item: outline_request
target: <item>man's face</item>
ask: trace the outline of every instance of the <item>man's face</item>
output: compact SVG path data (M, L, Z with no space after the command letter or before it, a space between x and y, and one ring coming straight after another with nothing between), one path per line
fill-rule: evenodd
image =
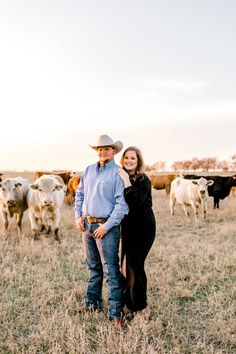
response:
M107 161L112 161L114 158L115 153L115 149L111 147L107 146L105 147L98 147L97 150L98 155L100 163L103 164Z

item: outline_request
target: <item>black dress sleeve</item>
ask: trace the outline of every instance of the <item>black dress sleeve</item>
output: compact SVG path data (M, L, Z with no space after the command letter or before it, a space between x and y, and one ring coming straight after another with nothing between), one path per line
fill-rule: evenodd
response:
M149 179L146 175L142 175L143 178L139 179L137 179L133 185L129 187L125 188L124 193L125 199L127 203L132 209L136 209L142 207L147 200L148 204L152 204L151 199L151 183Z

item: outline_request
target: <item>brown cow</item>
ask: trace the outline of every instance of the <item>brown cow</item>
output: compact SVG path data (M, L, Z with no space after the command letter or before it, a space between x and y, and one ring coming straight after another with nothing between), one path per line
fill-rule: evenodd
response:
M78 187L78 185L80 181L80 176L76 175L71 178L70 179L67 186L68 190L68 195L70 195L74 202L75 195Z
M151 183L153 187L154 188L158 190L165 189L166 191L166 195L167 197L170 193L171 182L177 177L178 177L178 174L166 174L162 175L151 175L150 177Z
M70 171L36 171L35 174L34 178L35 180L42 176L43 175L55 175L60 176L63 180L65 184L66 185L67 185L69 180L72 176Z

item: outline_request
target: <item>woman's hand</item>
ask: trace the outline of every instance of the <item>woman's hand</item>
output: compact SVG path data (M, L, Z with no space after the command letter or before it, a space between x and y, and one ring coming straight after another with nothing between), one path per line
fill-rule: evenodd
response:
M119 177L120 176L124 183L125 187L126 188L130 186L131 186L131 181L130 183L129 175L124 169L120 168L118 170Z

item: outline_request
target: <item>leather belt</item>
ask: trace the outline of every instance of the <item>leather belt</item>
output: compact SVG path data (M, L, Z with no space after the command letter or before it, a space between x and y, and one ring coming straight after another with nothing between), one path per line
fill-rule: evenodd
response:
M107 218L99 217L97 218L89 216L84 216L84 220L85 219L90 223L104 223L109 219Z

